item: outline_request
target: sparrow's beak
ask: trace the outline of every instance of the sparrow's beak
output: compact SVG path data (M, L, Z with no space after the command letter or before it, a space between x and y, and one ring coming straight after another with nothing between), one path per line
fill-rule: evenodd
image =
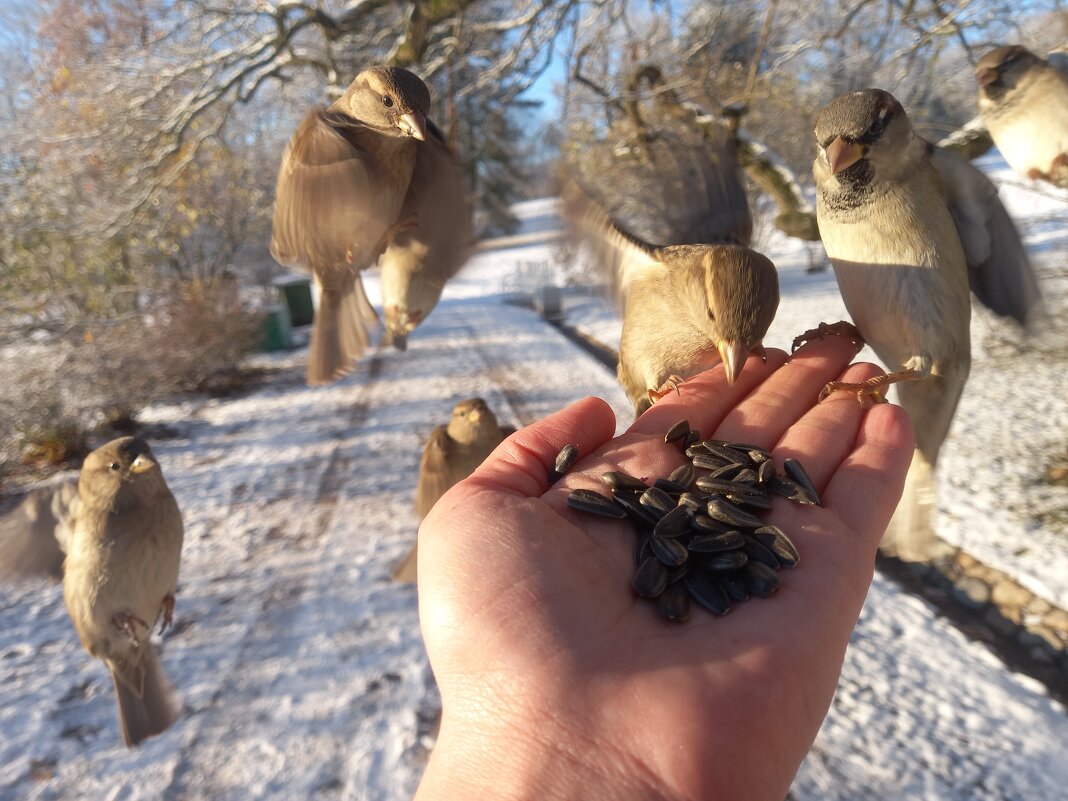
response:
M986 86L996 81L999 76L998 70L987 68L981 68L976 73L976 77L977 81L980 86Z
M749 348L744 342L724 340L717 343L717 348L724 366L727 379L730 386L735 383L747 359Z
M426 121L424 115L418 111L414 111L400 117L397 123L398 127L406 134L421 141L425 141L426 137Z
M837 137L826 149L826 155L827 161L833 174L837 174L851 166L864 157L863 148L860 144L847 141L841 137Z
M139 454L134 460L130 467L130 473L139 474L146 472L156 466L156 462L150 457L145 454Z

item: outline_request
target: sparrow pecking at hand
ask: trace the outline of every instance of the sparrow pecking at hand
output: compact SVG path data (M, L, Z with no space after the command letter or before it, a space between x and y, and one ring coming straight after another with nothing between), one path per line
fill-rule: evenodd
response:
M410 71L393 67L376 67L361 72L339 99L327 108L315 108L304 117L283 153L277 184L270 253L281 264L311 272L321 294L314 322L307 374L308 384L329 383L352 369L352 363L369 344L368 326L377 323L377 317L364 292L359 273L374 264L396 235L417 222L401 216L401 208L410 185L420 144L426 140L430 97L426 85Z
M160 617L164 628L171 623L183 538L183 525L180 510L147 443L133 436L113 440L87 455L78 480L79 504L63 569L64 599L75 630L87 652L106 663L115 687L121 731L127 747L166 730L176 718L171 687L163 672L149 637Z
M496 417L482 398L470 398L455 405L449 424L434 429L424 449L420 463L415 502L415 510L422 521L436 502L454 485L469 476L505 438L515 432L514 428L500 426ZM409 584L416 580L417 546L414 546L393 572L393 580Z
M970 289L993 311L1025 323L1041 302L1037 282L1019 237L992 184L964 158L931 145L916 134L902 106L887 92L870 88L833 99L818 115L814 131L819 151L813 169L817 191L817 219L822 239L833 266L845 305L860 333L892 373L862 385L830 384L825 391L843 389L875 395L897 381L900 401L913 419L917 448L899 517L898 532L885 546L906 558L920 559L931 542L930 517L934 468L970 370Z
M997 47L983 56L976 65L975 73L979 88L979 110L993 141L1010 166L1019 173L1033 179L1043 180L1068 189L1068 74L1020 45Z
M763 353L762 342L780 303L776 267L763 255L737 244L691 244L656 247L623 230L577 186L570 184L564 194L564 211L577 237L591 246L623 308L623 324L619 349L618 379L635 407L636 417L684 379L722 362L729 382L734 384L750 352Z

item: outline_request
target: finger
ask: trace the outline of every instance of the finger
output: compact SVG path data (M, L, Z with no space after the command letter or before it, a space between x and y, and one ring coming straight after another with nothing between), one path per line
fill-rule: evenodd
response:
M750 394L787 361L788 357L783 351L772 349L767 352L767 363L756 356L750 356L733 387L728 384L724 370L719 365L688 379L679 386L679 392L663 397L636 420L627 433L662 435L675 423L683 419L689 420L691 428L707 435L716 428L731 409Z
M833 394L803 415L783 436L773 450L779 465L787 458L797 459L803 466L817 491L822 495L831 477L855 447L858 430L865 414L865 408L852 393L841 392ZM884 372L877 366L869 363L853 364L835 379L848 382L859 382Z
M823 498L824 505L835 511L846 524L861 534L866 545L874 553L901 496L906 474L913 457L914 443L912 424L907 414L900 406L880 403L865 414L859 428L855 447L831 477Z
M857 347L845 337L829 336L808 343L798 350L791 359L758 387L753 393L727 414L715 431L715 438L750 443L767 448L773 447L790 427L815 405L820 391L826 383L838 377L858 351Z
M497 490L525 497L539 497L549 489L548 474L560 449L569 444L576 444L581 458L612 438L615 428L615 417L610 406L601 398L587 397L546 418L521 429L504 441L464 483L472 488Z

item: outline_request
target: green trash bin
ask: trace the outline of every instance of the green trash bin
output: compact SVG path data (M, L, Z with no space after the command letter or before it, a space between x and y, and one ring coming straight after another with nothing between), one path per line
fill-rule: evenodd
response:
M314 309L311 288L311 281L308 277L297 275L287 275L275 279L273 283L278 288L281 301L285 303L289 313L290 322L294 326L311 325L314 319Z
M280 303L266 308L265 313L263 333L261 347L263 351L269 352L290 349L292 345L292 330L288 308Z

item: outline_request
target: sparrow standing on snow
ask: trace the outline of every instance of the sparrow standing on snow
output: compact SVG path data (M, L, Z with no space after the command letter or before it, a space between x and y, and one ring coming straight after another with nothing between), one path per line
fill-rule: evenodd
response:
M433 506L448 489L470 475L515 428L500 426L494 414L482 398L472 398L460 402L454 407L449 424L435 428L426 444L420 463L414 510L422 521ZM395 581L408 583L416 581L417 546L415 545L394 571L393 577Z
M369 342L367 325L378 320L364 293L359 273L373 264L395 235L416 221L401 217L401 208L413 174L420 140L425 140L430 99L427 87L415 74L400 68L374 67L359 74L341 98L325 109L314 109L306 115L284 151L277 184L271 247L272 256L283 265L311 271L321 294L311 339L307 377L309 385L327 383L348 372Z
M414 217L416 222L412 227L396 234L379 260L382 304L388 338L397 349L405 350L408 335L423 322L439 301L445 283L468 261L474 245L471 207L466 195L463 176L457 158L435 125L428 121L426 141L418 148L411 182L400 213L401 219Z
M592 246L623 306L623 326L620 340L618 378L639 415L682 380L722 361L729 382L734 384L750 352L763 353L762 341L774 317L779 301L777 270L770 260L749 248L732 244L695 244L655 247L620 229L601 208L572 183L564 193L565 212L580 237Z
M82 467L78 485L79 502L64 568L64 599L74 627L85 649L93 656L104 660L111 674L117 698L120 726L127 747L168 729L176 716L171 697L172 691L148 637L160 616L165 628L172 619L184 530L179 508L148 445L134 436L113 440L89 454Z
M929 544L934 468L970 369L970 287L984 304L1023 323L1040 300L1036 279L1017 233L991 182L961 156L936 148L918 136L900 103L885 91L870 89L838 97L820 112L814 129L819 151L813 168L817 191L817 219L823 242L834 267L843 300L858 330L892 372L864 384L830 384L824 392L843 389L872 394L898 381L900 402L913 419L917 447L894 533L884 544L906 558L922 559Z
M1068 75L1022 46L1013 45L996 48L982 57L974 70L979 87L979 108L984 122L996 146L1013 169L1029 178L1045 180L1068 189Z

